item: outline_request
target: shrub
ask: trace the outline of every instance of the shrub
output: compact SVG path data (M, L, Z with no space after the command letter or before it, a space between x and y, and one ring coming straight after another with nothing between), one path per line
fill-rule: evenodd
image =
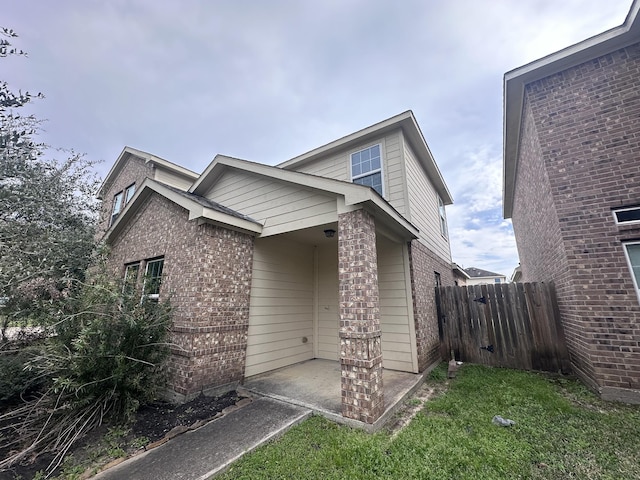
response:
M93 274L93 283L83 285L76 296L71 297L54 325L54 333L39 352L26 363L27 371L39 378L51 379L49 388L41 395L0 418L2 420L26 418L19 422L9 422L2 430L11 430L7 436L0 429L0 442L7 442L18 452L0 462L0 471L25 457L49 451L57 453L48 470L52 471L58 466L75 440L104 421L125 421L142 404L155 398L159 389L164 385L164 364L169 354L170 309L168 304L141 300L135 292L123 293L120 285L111 281L103 274Z

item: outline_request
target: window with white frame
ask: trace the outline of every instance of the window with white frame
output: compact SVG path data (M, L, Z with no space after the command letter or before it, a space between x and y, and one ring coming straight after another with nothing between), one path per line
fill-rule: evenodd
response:
M351 154L351 174L352 182L358 184L368 186L374 188L382 197L383 193L383 177L381 151L381 145L377 144Z
M118 192L114 196L110 225L114 223L117 218L126 204L131 200L135 193L135 183L130 185L123 191Z
M146 262L143 292L145 296L150 299L157 300L159 296L160 288L162 280L162 275L164 258L157 258L159 259L150 260Z
M632 207L628 208L623 208L614 210L613 213L616 224L635 224L640 223L640 207Z
M125 191L125 204L127 204L132 198L135 193L135 183L126 188Z
M111 219L110 223L113 224L113 223L121 212L123 204L123 192L118 192L114 197L112 210Z
M137 282L139 272L140 268L140 264L138 261L137 263L129 264L125 266L125 272L123 282L123 293L128 294L132 294L135 290Z
M445 206L440 196L438 194L438 210L440 225L441 234L446 238L448 237Z
M640 301L640 241L636 242L631 242L623 244L627 261L629 266L635 289Z

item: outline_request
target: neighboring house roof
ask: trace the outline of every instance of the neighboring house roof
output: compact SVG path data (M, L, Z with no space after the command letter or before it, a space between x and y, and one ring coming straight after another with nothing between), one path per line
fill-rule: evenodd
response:
M439 194L445 205L453 204L453 200L440 171L426 142L412 111L409 110L400 114L322 146L277 165L280 169L292 170L323 156L361 144L369 139L379 138L381 134L401 128L415 151L417 159L421 163L438 194Z
M470 277L469 275L464 269L454 262L453 264L452 262L452 270L454 274L457 274L462 277L469 279Z
M188 169L159 157L149 153L126 146L123 150L103 181L98 190L97 199L103 199L103 194L109 187L118 174L126 164L130 156L135 156L145 161L145 163L150 163L161 167L183 177L190 178L194 181L198 178L198 174Z
M259 222L210 200L175 188L147 178L136 192L133 198L125 207L114 223L105 234L104 239L108 244L124 229L127 223L138 210L147 198L155 192L189 211L189 220L201 219L205 221L241 231L259 234L262 230L262 226Z
M498 277L502 277L506 278L505 275L500 274L473 267L464 269L470 278L482 278L489 277L493 278Z
M190 188L189 192L201 196L209 190L227 169L234 169L270 178L275 181L285 182L326 193L336 194L344 197L346 207L355 205L366 204L376 213L402 229L406 238L417 238L419 230L407 220L398 212L372 188L358 184L300 172L285 170L281 168L248 161L221 155L217 155L200 177Z
M506 73L504 77L504 119L503 212L504 218L512 218L513 204L524 95L524 89L527 84L536 81L632 44L640 41L640 21L637 16L640 9L640 0L634 0L629 12L623 24L607 31Z

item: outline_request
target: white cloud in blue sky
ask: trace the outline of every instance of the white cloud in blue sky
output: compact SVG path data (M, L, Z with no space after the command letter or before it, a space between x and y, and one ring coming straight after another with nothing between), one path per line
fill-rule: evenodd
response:
M17 89L45 92L47 98L32 106L33 113L48 120L42 139L55 146L72 147L103 163L100 173L104 175L125 145L144 150L201 172L217 152L273 165L408 109L413 110L456 203L447 209L453 260L466 267L473 266L509 275L518 262L512 228L501 216L502 166L502 77L505 72L623 23L632 0L462 0L432 1L332 0L317 2L302 0L183 0L113 0L106 2L90 0L0 0L1 24L19 32L18 46L29 51L29 58L2 59L0 76Z

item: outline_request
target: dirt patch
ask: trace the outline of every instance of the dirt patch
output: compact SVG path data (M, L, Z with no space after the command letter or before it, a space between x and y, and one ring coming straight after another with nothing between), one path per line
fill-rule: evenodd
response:
M67 463L57 469L52 477L65 478L72 472L78 476L74 478L88 478L101 467L117 459L123 459L159 445L182 433L197 428L218 417L236 405L241 406L251 401L235 391L221 396L211 397L202 395L187 403L176 405L165 402L157 402L142 407L136 414L132 423L126 426L104 425L90 433L75 444L70 452L66 455ZM45 454L35 458L31 458L24 464L14 466L10 471L0 472L0 480L32 479L40 472L44 472L54 456ZM0 450L0 458L5 458L10 452Z

